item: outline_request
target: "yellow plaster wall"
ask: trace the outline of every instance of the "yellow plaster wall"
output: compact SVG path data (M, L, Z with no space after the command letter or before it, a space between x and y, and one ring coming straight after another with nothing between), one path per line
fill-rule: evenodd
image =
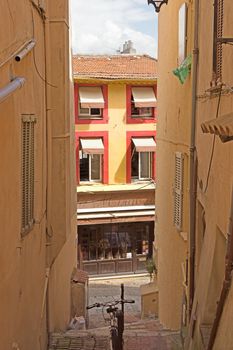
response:
M210 300L215 306L215 311L220 295L220 291L221 287L213 286L213 272L217 269L220 261L224 269L225 250L218 249L216 255L216 247L217 237L220 235L227 237L228 225L230 210L230 201L233 182L233 145L232 141L223 144L218 137L216 137L212 163L210 162L214 136L209 134L203 134L200 126L202 122L216 118L217 114L218 98L218 94L210 96L204 92L210 87L210 82L212 79L212 47L213 25L213 5L208 2L200 2L199 31L199 43L200 55L199 60L198 93L199 96L197 110L197 146L198 168L198 177L197 198L203 207L205 211L206 228L203 243L199 250L200 260L199 268L196 268L196 290L194 302L194 310L198 304L196 315L197 320L194 340L190 340L189 349L196 349L195 343L199 345L199 349L203 348L199 326L204 323L212 324L214 318L215 312L209 311L209 306ZM231 324L232 320L233 296L231 287L223 312L213 350L232 349L232 328ZM230 45L223 45L223 81L227 86L231 86L233 81L233 73L232 68L233 52ZM233 28L231 15L233 10L233 5L231 0L224 1L224 36L229 36L233 32ZM219 116L232 112L233 108L233 96L223 88L222 95L220 101ZM210 173L207 187L208 172L210 168ZM222 272L222 279L224 279L224 270Z
M109 184L126 183L126 131L152 131L156 130L156 123L140 124L126 124L126 83L108 83L108 113L109 119L107 124L76 124L76 132L81 131L108 131L109 139ZM96 83L96 81L89 80L89 83ZM140 82L134 81L133 84L140 84Z
M57 328L65 330L70 316L70 278L73 268L76 264L76 222L73 218L76 213L75 203L74 140L74 126L72 126L71 99L71 87L69 61L69 40L68 29L65 23L56 26L56 30L51 30L46 22L46 42L50 40L55 45L45 52L44 31L43 21L30 1L26 0L17 1L9 0L0 4L0 21L4 31L0 38L0 89L5 86L16 76L25 77L26 81L22 88L0 103L0 211L1 228L0 232L1 248L0 260L1 266L0 301L1 316L0 321L0 348L6 350L16 349L21 350L47 350L47 334ZM25 237L21 237L21 114L35 114L37 121L35 128L35 222L33 229ZM52 18L54 8L60 19L68 14L68 1L49 1L51 8L46 7L46 18ZM29 53L21 62L16 63L12 54L21 46L31 38L35 38L36 44L34 51ZM50 84L55 84L46 97L45 77ZM49 288L46 288L46 267L50 267ZM48 60L53 60L47 76L45 53ZM53 223L59 220L61 226L58 230ZM47 329L47 320L48 314L50 319L50 329ZM46 116L46 109L53 109L49 116ZM52 295L52 301L48 296L48 289ZM62 32L64 37L57 38ZM53 54L57 56L57 60L53 59ZM50 162L46 162L49 154ZM57 80L53 77L58 74ZM55 140L52 148L52 139Z
M175 175L175 152L182 152L185 158L184 177L183 231L187 237L189 229L188 227L189 213L188 209L189 201L189 187L188 183L189 173L189 155L190 133L191 105L191 74L182 86L172 72L177 66L178 62L178 11L183 1L179 0L170 1L168 6L162 7L159 17L159 39L158 62L158 115L159 113L157 132L157 170L156 203L157 218L156 231L158 254L158 277L159 299L159 319L162 324L171 329L179 329L181 317L181 306L183 291L182 283L183 283L181 264L184 263L188 255L188 242L184 240L184 235L178 232L173 223L174 195L173 194ZM188 2L188 53L191 53L192 41L192 5Z

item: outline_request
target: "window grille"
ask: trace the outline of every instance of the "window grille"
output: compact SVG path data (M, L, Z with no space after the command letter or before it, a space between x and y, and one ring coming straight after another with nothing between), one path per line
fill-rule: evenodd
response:
M35 115L22 115L21 136L22 137L21 144L22 149L21 158L21 162L22 200L22 206L21 231L22 235L28 233L31 229L34 223L34 154L35 132L34 128L36 121Z
M175 174L174 195L174 225L176 226L178 230L182 230L183 209L183 185L184 165L184 157L182 153L176 151L175 156Z
M214 73L213 79L217 82L223 81L222 80L222 60L223 52L222 43L217 40L217 39L222 38L223 34L223 29L224 7L224 0L214 0L214 25L213 56L213 75Z

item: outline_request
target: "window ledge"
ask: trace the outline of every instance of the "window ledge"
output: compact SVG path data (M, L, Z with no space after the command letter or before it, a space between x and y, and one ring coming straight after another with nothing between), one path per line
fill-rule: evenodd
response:
M154 190L156 187L155 183L149 181L143 183L143 182L127 184L120 184L108 185L97 183L84 183L77 186L77 192L89 192L87 191L96 192L109 192L122 191L143 190Z

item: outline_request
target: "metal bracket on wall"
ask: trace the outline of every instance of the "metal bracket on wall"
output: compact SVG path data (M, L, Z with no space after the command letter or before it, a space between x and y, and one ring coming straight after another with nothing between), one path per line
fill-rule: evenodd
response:
M223 44L228 44L233 43L233 38L217 38L216 41Z

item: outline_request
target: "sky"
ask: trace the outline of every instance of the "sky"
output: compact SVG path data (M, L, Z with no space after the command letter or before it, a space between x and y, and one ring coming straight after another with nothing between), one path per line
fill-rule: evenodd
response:
M115 54L118 49L122 49L123 43L128 40L132 41L138 54L149 54L150 56L157 57L157 16L152 5L148 5L146 0L71 0L72 37L73 54Z

